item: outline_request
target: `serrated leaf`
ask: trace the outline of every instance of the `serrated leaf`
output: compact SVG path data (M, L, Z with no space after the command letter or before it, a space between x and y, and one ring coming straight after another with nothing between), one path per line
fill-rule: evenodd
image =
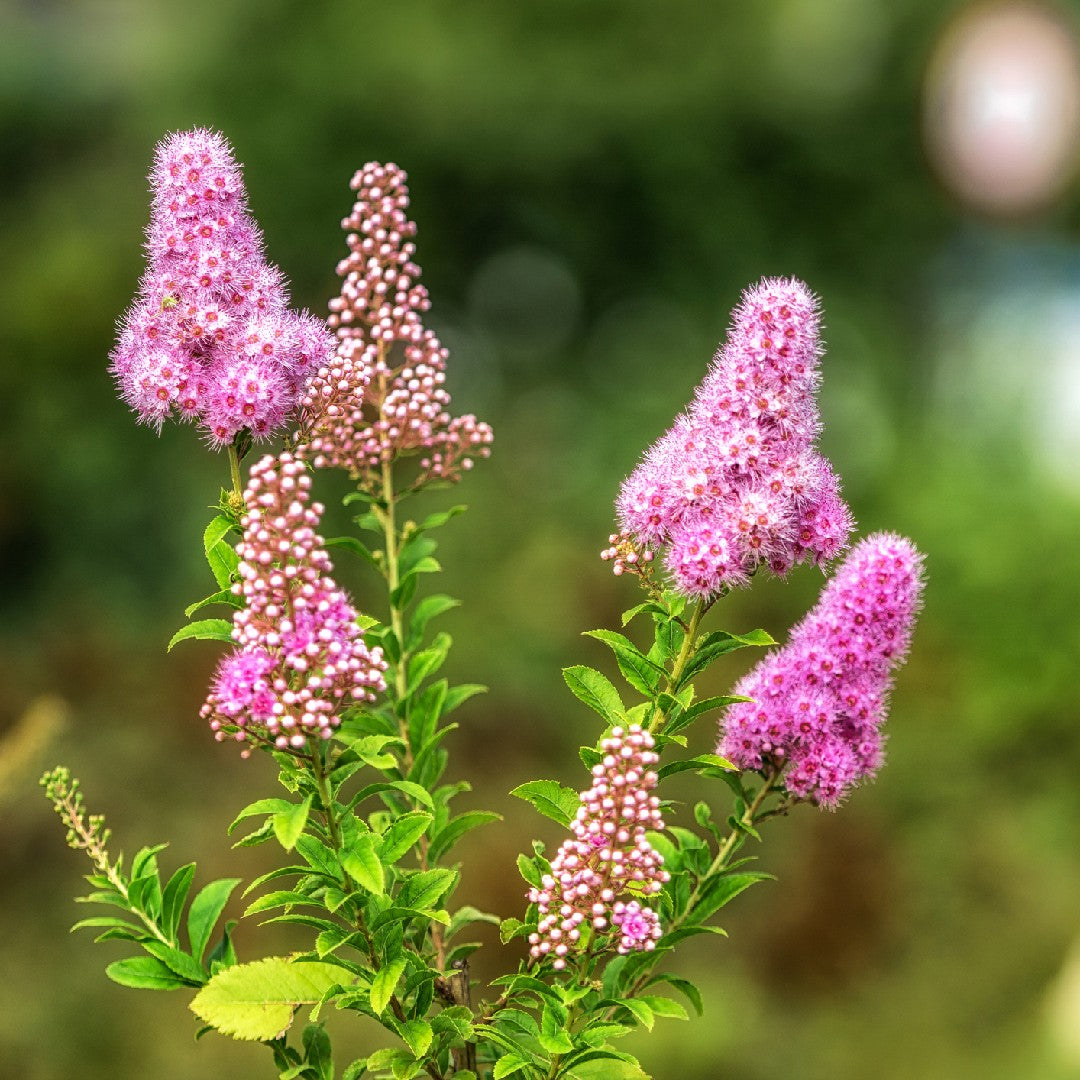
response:
M286 851L290 851L294 848L299 837L303 832L307 822L313 797L309 794L304 801L298 804L290 804L289 808L275 813L273 819L273 827L275 835L282 846Z
M343 970L336 965L318 962L294 962L282 957L272 957L250 963L232 966L218 973L197 994L189 1006L195 1015L222 1033L241 1040L265 1041L276 1038L290 1026L295 1008L303 1004L316 1004L329 989L343 982Z
M224 619L207 619L190 623L183 627L174 634L167 647L168 652L181 641L190 639L207 640L214 640L232 643L232 622Z
M724 758L714 754L703 754L692 758L673 761L662 767L658 772L658 778L662 780L672 775L686 771L696 771L708 775L713 775L717 772L730 771L738 771L736 766Z
M189 618L196 612L205 607L221 603L238 609L243 606L241 600L231 592L231 588L223 588L208 596L187 606L184 610L185 616Z
M398 1022L395 1026L402 1038L416 1057L421 1058L427 1051L431 1044L433 1037L433 1032L430 1024L420 1019Z
M663 996L643 995L637 1000L644 1002L657 1016L687 1020L688 1016L684 1007L676 1001Z
M350 808L354 807L371 796L382 792L395 791L403 793L430 810L434 810L434 804L430 793L423 787L410 781L401 780L380 782L365 786L361 791L356 794L350 802Z
M676 688L680 688L688 684L696 676L721 656L745 647L766 647L777 643L765 630L757 629L743 635L734 634L724 631L714 631L704 637L697 647L683 670Z
M495 1062L492 1076L494 1080L500 1080L513 1074L530 1065L528 1060L512 1052L501 1057Z
M578 793L553 781L546 780L528 782L513 789L510 794L532 804L538 812L558 822L565 827L569 825L580 804L580 799Z
M369 833L362 833L351 845L349 849L341 858L341 864L346 873L363 889L376 895L385 895L385 877L383 865L375 849L375 838Z
M221 879L208 884L196 895L189 908L187 924L191 955L200 962L218 919L240 879Z
M333 1080L334 1072L330 1039L321 1023L310 1023L305 1027L302 1037L302 1042L305 1052L306 1068L314 1070L317 1080Z
M541 874L534 860L520 853L517 857L517 865L520 874L526 883L535 887L539 887L541 883Z
M618 692L608 679L601 673L584 665L577 665L563 669L563 676L567 685L576 696L605 719L610 725L618 724L625 716L625 707Z
M664 669L649 659L625 636L616 632L604 629L585 632L586 636L590 636L602 641L612 649L621 672L628 683L647 698L654 697L665 674Z
M499 924L501 943L506 944L520 933L520 931L528 925L517 918L510 917L501 920Z
M622 613L621 624L624 628L639 614L646 613L657 614L666 617L668 613L664 608L652 601L647 601L634 606Z
M177 975L192 985L203 985L207 979L201 965L186 953L155 940L142 942L142 947L154 957L162 962Z
M430 861L437 862L468 832L485 824L503 819L499 813L484 811L469 811L454 818L432 838L428 853Z
M705 885L697 902L690 913L694 922L702 922L733 899L737 895L759 881L774 879L772 875L759 871L722 874L710 879Z
M393 995L398 982L406 967L406 961L403 957L399 957L380 969L373 977L370 994L370 1002L375 1015L380 1016L386 1008Z
M610 1053L600 1056L601 1052L597 1051L591 1052L586 1060L585 1054L581 1063L574 1065L566 1075L566 1080L651 1080L648 1074L643 1071L635 1059L625 1060L630 1055L620 1056Z
M266 798L250 803L241 810L227 828L227 834L231 835L239 823L248 818L262 814L272 814L288 810L295 805L288 800L280 798Z
M645 984L645 988L655 984L665 983L680 991L691 1003L699 1017L703 1015L703 1002L701 993L695 985L687 979L667 973L660 973L650 978Z
M243 914L245 918L281 907L287 907L297 905L321 906L320 902L311 896L303 892L288 890L280 890L265 894L249 904Z
M175 989L190 988L190 984L153 956L139 956L112 962L106 968L106 975L113 981L123 986L139 989L171 990Z
M395 904L423 911L431 909L456 885L459 875L457 871L444 868L437 868L409 875L404 881L395 899Z
M378 846L378 854L384 865L389 865L399 860L416 844L434 818L430 813L416 811L405 814L394 820L380 839ZM437 856L431 855L429 847L429 857L433 861L437 861Z

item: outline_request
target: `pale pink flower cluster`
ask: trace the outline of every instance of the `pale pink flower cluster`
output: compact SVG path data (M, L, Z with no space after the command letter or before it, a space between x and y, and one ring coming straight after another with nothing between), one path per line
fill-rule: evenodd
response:
M622 530L603 554L621 573L643 551L663 549L665 567L678 590L693 597L711 597L731 587L745 585L756 569L763 566L782 577L797 563L830 561L845 545L853 522L830 464L814 447L821 426L815 396L819 381L819 313L817 300L804 284L794 279L765 279L744 293L725 344L718 352L689 409L651 449L621 488L616 505Z
M358 196L350 215L344 219L349 253L336 269L344 280L340 296L331 301L328 321L337 338L336 356L316 373L305 393L299 440L315 465L344 468L357 479L378 477L383 464L404 455L419 455L418 485L430 479L453 480L472 466L474 457L487 457L492 439L491 428L471 415L451 417L450 396L445 387L447 351L422 319L431 305L426 290L418 281L421 271L414 259L416 225L408 216L409 198L405 172L393 164L368 163L350 181Z
M280 749L302 748L309 737L328 738L340 723L340 707L352 701L370 701L385 688L384 673L387 666L380 649L365 646L352 603L329 575L333 568L317 530L324 507L310 503L311 478L302 462L287 452L275 457L269 454L253 466L244 496L243 538L238 547L240 580L232 589L245 603L235 614L232 635L238 647L221 662L202 712L219 741L230 735L239 742L268 742Z
M882 762L882 736L893 672L906 658L923 589L922 557L907 538L880 532L857 543L825 587L816 606L792 631L787 646L768 655L736 685L733 693L753 699L727 708L717 752L745 770L784 771L784 783L790 794L833 808L857 782L875 775Z
M600 743L604 759L592 768L593 786L580 795L580 805L571 826L574 835L561 846L539 888L530 889L529 901L538 905L538 929L528 937L533 960L550 958L556 971L566 968L566 958L582 939L584 923L593 936L613 930L618 934L614 945L619 954L653 949L662 932L657 913L634 898L627 902L617 899L622 894L645 897L658 893L670 877L659 854L648 841L646 831L664 829L658 796L650 794L658 782L653 737L636 724L626 729L616 728Z
M199 129L173 134L158 145L150 178L153 192L152 214L147 233L148 266L141 280L138 295L124 317L110 363L122 396L142 420L159 428L169 416L198 423L212 446L228 445L243 430L260 440L279 430L296 407L306 379L326 363L333 346L326 328L310 314L291 312L282 273L265 260L261 233L248 211L240 169L225 138L211 130Z

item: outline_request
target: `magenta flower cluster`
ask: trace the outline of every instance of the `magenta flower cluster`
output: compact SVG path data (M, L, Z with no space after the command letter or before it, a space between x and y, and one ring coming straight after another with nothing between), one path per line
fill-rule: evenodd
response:
M909 647L923 587L922 558L909 540L893 534L875 533L856 545L825 587L816 606L792 631L787 646L768 655L734 687L734 694L753 699L727 708L717 752L745 770L784 771L784 784L791 795L833 808L857 782L875 775L882 762L882 726L886 716L893 671L902 663Z
M139 293L124 317L110 364L122 396L142 420L159 428L170 417L197 422L212 445L222 447L244 429L260 440L280 429L297 405L307 379L327 362L333 343L324 326L311 315L290 311L283 275L265 260L260 230L248 212L241 171L224 136L203 128L171 135L157 146L151 178L153 201L147 240L148 266L140 282Z
M408 217L409 198L405 172L393 164L368 163L350 181L358 196L349 216L343 220L350 254L336 268L344 280L340 296L331 301L328 321L337 338L336 355L315 374L304 397L300 439L315 465L345 468L357 479L378 477L384 464L404 455L420 455L418 485L429 479L454 480L480 456L488 456L492 429L471 415L451 417L450 396L445 388L447 351L422 319L431 305L426 289L417 282L421 272L414 260L416 224Z
M328 738L340 723L340 707L352 701L369 701L386 687L383 674L388 666L379 648L366 648L351 601L329 576L333 568L317 530L324 507L310 503L311 478L303 463L287 452L277 457L267 455L253 466L244 496L243 539L239 546L239 580L232 589L245 603L234 615L233 637L238 647L221 662L202 712L219 741L231 734L238 742L268 742L279 749L302 748L309 737Z
M692 597L711 597L731 587L745 585L756 569L765 566L781 577L797 563L829 561L845 546L853 522L829 463L814 447L821 426L815 399L820 351L818 301L804 284L794 279L766 279L746 291L733 316L733 326L689 408L651 449L622 487L616 505L623 530L603 556L614 561L617 574L654 549L663 549L665 567L678 590Z
M573 836L562 844L540 886L530 889L529 901L538 905L538 928L528 937L533 960L551 959L556 970L564 970L568 957L589 929L594 936L614 929L617 953L654 949L661 930L657 913L636 899L617 900L622 893L645 897L658 893L669 878L661 855L650 845L645 832L664 828L657 795L650 794L659 780L654 768L658 761L651 735L635 724L626 729L616 728L600 743L604 759L592 768L593 786L580 795L580 805L571 826Z

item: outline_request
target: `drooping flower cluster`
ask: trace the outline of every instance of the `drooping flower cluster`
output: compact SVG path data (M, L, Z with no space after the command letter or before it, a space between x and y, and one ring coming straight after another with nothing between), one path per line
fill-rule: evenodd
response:
M197 128L169 136L158 145L150 178L153 192L151 220L147 232L148 267L141 280L138 295L123 319L110 366L123 398L142 420L159 428L169 416L198 422L211 445L222 447L244 429L260 440L279 430L296 407L306 379L328 361L333 343L324 326L310 314L291 312L281 271L265 261L261 232L248 211L240 169L223 135Z
M727 708L717 752L745 770L786 770L783 781L790 794L833 808L857 782L875 775L882 761L882 725L886 716L893 671L903 662L908 650L923 586L922 557L907 538L879 532L857 543L824 589L815 608L792 631L787 646L768 655L736 685L733 693L753 699Z
M635 724L626 729L616 728L600 743L604 759L593 767L593 786L580 795L580 805L571 826L574 835L561 846L539 888L530 889L529 901L538 905L539 919L537 929L529 938L532 959L551 958L556 971L566 967L566 959L579 942L587 922L594 936L614 929L617 953L654 949L661 932L657 913L634 898L626 902L616 899L625 892L643 898L659 892L670 875L663 868L663 857L650 845L645 831L664 829L658 797L650 793L659 780L653 768L658 760L651 735Z
M240 580L232 589L245 603L235 614L232 635L238 647L221 662L202 712L219 741L231 734L238 742L266 741L281 749L302 747L309 737L328 738L340 722L339 708L350 701L370 700L385 688L383 672L388 668L379 648L366 648L351 601L329 576L333 568L317 530L324 507L310 501L311 476L293 455L283 452L278 458L268 455L252 467L245 494L244 537L238 547Z
M851 515L839 492L839 483L827 460L814 448L820 425L815 396L819 380L819 312L816 297L796 279L765 279L744 293L725 344L719 350L689 409L651 449L622 487L616 504L623 532L614 536L603 557L614 560L616 573L632 565L643 550L664 549L664 564L677 588L689 596L710 597L730 587L745 585L756 568L765 566L781 577L797 563L829 561L844 547L852 525Z
M340 296L331 301L328 321L337 338L336 354L314 377L305 392L299 440L315 465L343 468L359 479L378 476L384 463L410 453L420 455L418 485L429 479L454 480L473 465L473 458L487 456L492 439L491 428L471 415L451 417L445 382L447 352L433 332L423 326L423 314L431 307L426 289L417 282L421 272L414 260L416 224L408 217L409 198L405 172L393 164L368 163L350 181L358 196L349 216L343 220L350 254L336 268L344 279Z

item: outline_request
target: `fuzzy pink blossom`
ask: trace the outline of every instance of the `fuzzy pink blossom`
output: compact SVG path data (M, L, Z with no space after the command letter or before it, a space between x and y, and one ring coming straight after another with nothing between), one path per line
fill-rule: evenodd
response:
M243 430L260 440L279 430L297 406L305 381L328 360L333 344L325 328L309 314L290 311L283 276L264 259L262 235L248 210L240 169L224 136L202 128L170 135L158 145L150 178L153 192L151 219L147 232L148 266L140 282L138 295L122 321L110 368L121 394L141 420L158 428L171 417L196 422L215 448L229 443Z
M653 949L662 932L656 912L633 899L626 903L617 899L624 892L642 898L658 893L670 876L663 868L663 858L648 841L646 831L664 829L658 797L650 793L658 783L653 737L635 724L626 729L616 728L600 743L604 758L592 768L593 786L580 795L580 806L570 826L573 833L561 846L540 886L529 890L529 901L538 905L538 928L529 938L532 960L551 959L556 970L564 970L568 957L586 932L594 937L615 930L619 936L613 945L618 953Z
M857 543L825 587L815 608L792 630L788 644L766 657L735 686L734 693L753 700L729 706L724 717L717 752L743 769L773 772L784 770L784 785L792 795L834 808L854 785L875 775L882 761L882 735L893 673L907 655L923 587L922 557L907 538L878 532Z
M385 688L384 674L387 666L380 649L365 646L352 603L329 575L333 568L317 530L324 507L310 503L311 477L301 462L288 452L275 457L269 454L253 466L244 496L243 539L237 547L239 580L232 589L245 603L235 614L232 635L238 647L221 662L201 714L220 741L230 735L239 742L264 742L281 749L301 748L310 737L329 738L340 722L340 708L354 701L370 701Z
M831 467L814 446L821 427L815 397L820 378L818 368L821 353L818 299L796 279L765 279L745 292L733 315L733 325L686 413L654 444L622 487L616 503L621 529L603 555L614 562L617 574L627 568L628 556L662 550L666 570L681 593L706 598L746 583L760 566L781 577L800 562L825 563L843 550L853 522Z
M418 281L421 272L414 260L416 224L408 217L409 198L405 172L393 164L369 163L355 174L350 185L358 196L349 216L343 220L349 252L336 268L343 281L341 294L330 303L329 325L338 340L335 355L315 373L305 393L298 441L315 465L346 469L355 479L375 483L384 464L406 455L419 456L419 472L415 487L429 480L454 480L478 458L488 456L492 437L491 428L471 415L451 417L449 392L445 389L447 352L433 332L423 326L423 316L431 306L427 291Z

